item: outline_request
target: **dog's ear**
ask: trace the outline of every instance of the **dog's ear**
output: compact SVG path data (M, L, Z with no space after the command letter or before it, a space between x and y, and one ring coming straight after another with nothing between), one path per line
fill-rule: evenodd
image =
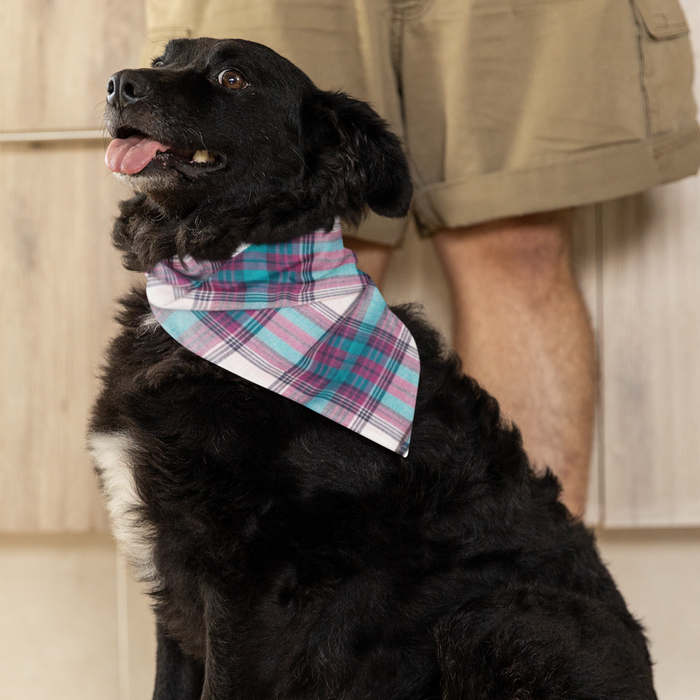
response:
M392 133L384 120L368 105L341 93L316 91L302 111L302 131L305 147L306 161L313 178L336 190L341 208L337 213L346 218L357 220L367 206L380 215L397 218L408 214L412 196L412 185L408 164L399 139Z

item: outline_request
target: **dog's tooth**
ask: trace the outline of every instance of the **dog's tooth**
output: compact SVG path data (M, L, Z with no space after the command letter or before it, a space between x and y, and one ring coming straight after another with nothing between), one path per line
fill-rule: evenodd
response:
M193 156L192 161L198 163L206 163L213 162L214 158L211 153L205 150L197 150Z

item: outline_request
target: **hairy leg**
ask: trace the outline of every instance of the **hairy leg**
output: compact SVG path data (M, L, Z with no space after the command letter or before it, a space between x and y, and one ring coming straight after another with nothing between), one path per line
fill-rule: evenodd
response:
M358 261L357 265L359 269L369 275L377 286L381 288L391 253L393 249L389 246L356 238L344 237L344 245L356 254Z
M593 335L587 311L571 269L570 256L570 215L567 211L498 221L469 228L436 232L434 241L450 285L454 309L455 348L463 360L466 372L473 376L498 399L504 411L521 429L526 450L537 466L550 466L564 486L563 500L573 513L582 514L585 506L596 390L596 367Z

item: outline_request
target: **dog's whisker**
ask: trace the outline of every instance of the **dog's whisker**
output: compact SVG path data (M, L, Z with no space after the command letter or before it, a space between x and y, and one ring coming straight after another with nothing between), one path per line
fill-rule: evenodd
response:
M293 145L291 145L290 150L295 154L302 165L306 171L311 172L311 170L302 153Z
M199 144L202 146L202 150L208 150L204 140L203 134L202 134L201 130L192 127L188 127L188 131L189 131L199 140Z

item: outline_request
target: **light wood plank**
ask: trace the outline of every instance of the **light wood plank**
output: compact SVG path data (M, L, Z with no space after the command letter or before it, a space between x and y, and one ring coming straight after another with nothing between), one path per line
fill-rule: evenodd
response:
M63 141L86 141L93 142L99 139L104 140L106 144L108 141L104 130L68 130L64 131L16 132L0 132L0 144L7 143L29 143Z
M696 425L700 415L700 273L700 239L697 228L700 217L700 180L694 178L604 206L605 264L603 273L604 343L605 524L612 527L651 525L700 525L700 439Z
M572 263L575 275L586 305L596 337L597 355L600 356L599 296L600 273L602 264L600 250L600 204L578 208L574 213L572 232ZM596 417L590 466L588 496L585 512L585 522L589 525L599 525L602 521L602 509L601 492L602 480L601 471L603 464L601 458L601 417L599 403L596 408Z
M650 643L651 656L654 663L654 685L659 700L697 700L700 683L700 601L697 582L700 578L700 529L672 529L597 531L598 543L603 559L608 565L632 614L641 620Z
M393 252L388 267L382 292L389 304L418 303L423 309L427 319L441 331L448 343L452 343L452 309L449 291L441 266L431 240L419 237L414 227L410 227L402 246Z
M124 603L119 609L120 626L126 633L126 658L120 661L126 672L126 678L122 685L121 700L146 700L152 696L155 681L156 643L155 617L151 608L152 599L145 594L143 586L134 581L133 572L120 556L118 575L122 577L121 585L125 594L123 598Z
M124 281L117 258L107 242L115 200L127 194L105 173L102 142L74 142L61 145L11 144L9 134L0 145L0 209L3 213L0 234L7 247L1 263L4 284L0 292L0 313L5 331L0 340L0 374L4 399L0 405L0 529L8 531L82 531L105 528L105 519L84 448L84 434L88 408L95 394L97 364L109 333L112 298ZM0 132L93 131L101 126L106 83L112 72L137 63L144 36L141 0L2 0L3 39L0 43L0 82L4 87L0 106Z
M700 525L700 435L696 427L700 411L700 362L697 357L700 336L700 240L697 229L700 221L700 178L694 177L622 201L606 203L603 210L604 265L602 278L604 351L603 356L604 386L605 524L610 527ZM695 97L700 102L700 5L693 0L681 0L694 39Z
M101 127L106 84L110 76L119 69L137 65L144 38L143 3L136 0L2 0L0 15L2 19L2 38L0 42L0 83L3 93L0 102L0 131L20 131L62 129L92 129Z
M4 700L120 700L117 667L117 605L115 579L115 546L108 536L0 536L0 618L3 624L0 639L0 697Z
M0 235L5 247L0 263L0 315L4 332L0 335L0 373L3 399L0 403L0 531L87 531L106 527L84 440L89 408L97 392L96 370L112 328L113 300L126 281L118 256L111 248L109 237L116 200L129 195L104 168L102 149L91 146L46 145L42 146L6 145L0 149Z

